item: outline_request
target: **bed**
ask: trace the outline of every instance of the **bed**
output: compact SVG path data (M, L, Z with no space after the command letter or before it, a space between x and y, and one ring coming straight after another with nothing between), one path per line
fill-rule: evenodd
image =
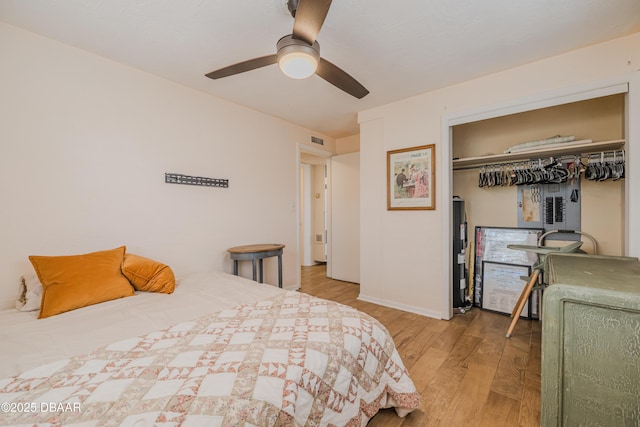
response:
M197 426L363 426L381 408L393 407L402 418L418 406L419 397L386 329L375 319L350 307L297 292L280 289L221 272L206 272L179 279L172 294L136 291L133 296L104 302L38 319L38 312L22 312L12 309L0 312L0 425L111 425L134 426L168 425Z

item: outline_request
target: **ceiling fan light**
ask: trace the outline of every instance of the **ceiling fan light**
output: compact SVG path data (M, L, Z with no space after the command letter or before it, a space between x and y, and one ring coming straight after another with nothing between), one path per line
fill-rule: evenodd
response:
M318 63L317 59L310 55L304 52L290 52L281 56L278 63L280 68L284 74L291 78L298 79L304 79L309 77L315 73Z
M309 77L314 74L318 66L320 59L320 48L317 41L311 45L301 40L293 38L291 34L281 38L277 44L277 56L278 64L283 73L291 78L298 79L303 79Z

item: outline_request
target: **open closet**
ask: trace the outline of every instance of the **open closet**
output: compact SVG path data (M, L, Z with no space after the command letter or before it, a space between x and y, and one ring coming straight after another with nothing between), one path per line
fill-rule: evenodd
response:
M625 165L626 93L616 93L608 95L459 124L451 127L452 194L464 200L468 234L468 243L466 264L471 271L467 279L473 289L475 227L541 228L546 232L553 229L558 235L549 235L548 239L565 240L582 239L579 235L562 234L563 230L578 230L586 233L594 239L583 239L585 252L619 256L625 253Z

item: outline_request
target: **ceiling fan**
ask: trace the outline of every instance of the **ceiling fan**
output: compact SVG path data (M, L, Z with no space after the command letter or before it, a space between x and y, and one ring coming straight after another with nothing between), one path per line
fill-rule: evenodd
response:
M281 38L276 45L277 53L241 62L210 72L205 76L213 79L217 79L230 76L277 63L285 75L298 79L303 79L315 74L347 93L359 99L367 95L369 91L346 72L328 61L320 57L320 47L316 39L331 5L331 0L288 0L287 5L289 10L294 18L293 33Z

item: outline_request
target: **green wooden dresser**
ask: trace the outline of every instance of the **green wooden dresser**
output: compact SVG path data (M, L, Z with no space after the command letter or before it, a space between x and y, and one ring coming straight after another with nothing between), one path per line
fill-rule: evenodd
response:
M542 317L542 360L541 423L543 427L601 426L605 427L640 426L640 263L637 258L553 254L548 257L549 287L544 291Z

